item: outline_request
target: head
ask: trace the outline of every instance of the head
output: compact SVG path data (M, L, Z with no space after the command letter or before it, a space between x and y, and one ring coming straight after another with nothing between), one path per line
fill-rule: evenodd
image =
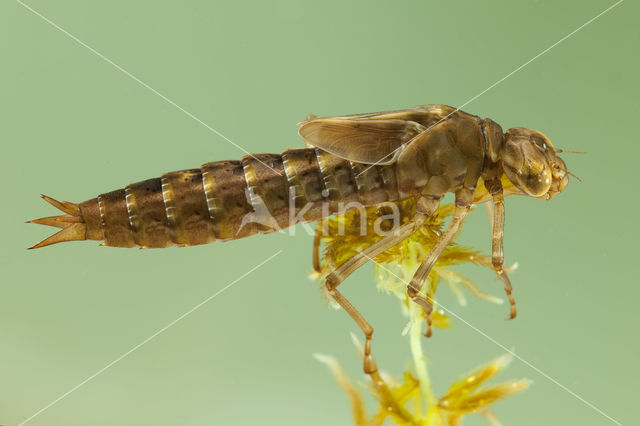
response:
M568 185L568 173L564 161L556 155L557 151L546 136L540 132L535 130L522 128L511 128L504 135L504 143L502 157L503 169L508 179L519 189L527 195L544 199L549 199L563 190Z

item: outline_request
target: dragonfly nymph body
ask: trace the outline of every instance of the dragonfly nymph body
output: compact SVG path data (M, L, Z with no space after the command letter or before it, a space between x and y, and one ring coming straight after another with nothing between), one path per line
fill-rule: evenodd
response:
M409 298L424 307L429 319L433 303L419 293L432 267L455 235L474 202L493 200L492 264L508 295L511 303L510 319L516 316L511 284L503 266L504 196L517 194L549 199L564 189L568 182L566 166L547 137L536 130L515 127L504 132L498 124L444 105L427 105L404 110L323 118L311 117L300 123L299 134L307 144L306 148L290 149L278 154L247 155L239 161L208 162L197 169L166 173L161 177L138 182L78 204L43 198L67 214L38 219L31 222L59 227L60 231L31 248L72 240L101 240L106 246L144 248L193 245L237 239L258 233L272 232L301 222L318 221L330 215L342 213L355 205L367 206L416 198L417 210L414 219L400 225L377 242L343 263L326 277L327 291L354 319L366 335L365 372L377 371L369 348L373 329L337 288L346 277L369 260L392 247L418 230L437 209L442 198L448 192L455 193L455 212L448 226L416 272L407 289ZM432 333L429 320L426 335ZM481 184L484 196L478 196Z

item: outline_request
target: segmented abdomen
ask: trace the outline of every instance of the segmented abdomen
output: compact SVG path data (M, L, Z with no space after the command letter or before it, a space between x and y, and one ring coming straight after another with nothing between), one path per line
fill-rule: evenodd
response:
M86 239L105 240L105 245L123 247L166 247L172 245L193 245L239 238L259 233L265 233L291 226L302 217L303 221L314 221L352 207L356 202L366 206L388 201L398 200L395 166L371 166L349 162L322 151L311 148L285 150L282 154L258 154L245 156L241 161L223 161L207 163L199 168L168 173L159 178L149 179L97 197L80 204L81 214L87 226Z

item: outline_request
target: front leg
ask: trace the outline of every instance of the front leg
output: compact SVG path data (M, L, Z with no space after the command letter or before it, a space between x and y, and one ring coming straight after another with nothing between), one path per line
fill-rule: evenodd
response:
M456 194L456 208L453 216L445 232L440 236L438 240L417 270L407 288L407 293L411 300L424 308L427 318L427 328L425 334L428 338L432 331L432 319L431 315L433 307L433 301L431 297L427 298L419 294L431 270L442 253L455 236L469 211L472 198L468 190L463 189Z
M512 286L509 278L504 269L503 239L504 229L504 219L505 215L503 193L502 186L499 180L491 182L487 182L486 186L492 196L494 205L493 214L492 247L492 265L494 270L497 275L503 282L505 291L509 299L510 305L510 315L508 319L514 319L517 313L515 304L515 300L512 294Z

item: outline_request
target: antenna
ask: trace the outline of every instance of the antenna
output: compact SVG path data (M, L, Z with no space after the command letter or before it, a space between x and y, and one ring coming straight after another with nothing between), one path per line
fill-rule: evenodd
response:
M556 153L563 153L580 154L587 154L587 152L575 151L572 150L556 149Z
M577 176L569 171L566 172L571 176L572 176L578 180L580 182L582 182L582 180Z

